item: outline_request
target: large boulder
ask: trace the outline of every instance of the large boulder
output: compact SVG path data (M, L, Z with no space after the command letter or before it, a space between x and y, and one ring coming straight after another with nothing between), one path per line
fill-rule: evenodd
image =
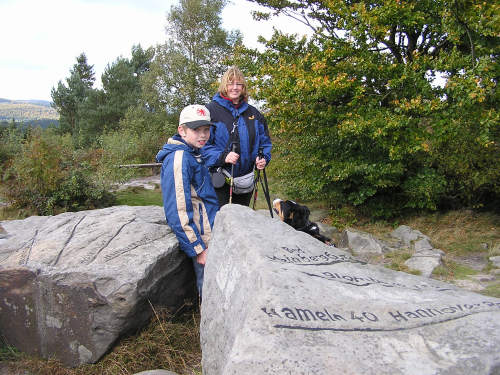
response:
M166 223L162 207L151 206L143 207L118 206L99 210L85 211L42 217L35 216L26 219L0 222L5 234L0 240L0 331L8 343L27 353L48 357L56 357L69 366L96 362L120 336L145 324L150 317L152 310L150 304L159 304L175 310L195 295L194 276L189 259L179 250L176 238Z
M237 205L225 205L217 215L205 272L201 322L202 365L204 375L251 374L416 374L498 374L500 370L500 299L479 295L442 282L363 263L344 251L324 244L304 233L295 230L282 222L257 214L248 208Z

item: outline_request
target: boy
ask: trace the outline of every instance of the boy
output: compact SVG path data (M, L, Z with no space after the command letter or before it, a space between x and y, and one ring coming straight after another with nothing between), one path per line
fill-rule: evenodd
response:
M165 215L167 223L175 233L180 244L180 248L192 259L195 272L198 291L201 300L204 269L211 232L216 214L219 208L217 197L211 181L209 172L200 155L200 150L207 142L210 136L211 119L208 109L201 105L189 105L181 111L179 120L178 133L168 140L156 156L156 160L162 163L161 175L161 185Z

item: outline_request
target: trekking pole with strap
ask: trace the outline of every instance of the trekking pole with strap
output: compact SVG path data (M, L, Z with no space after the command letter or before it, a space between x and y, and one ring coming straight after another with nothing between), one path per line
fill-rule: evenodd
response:
M257 174L255 186L255 191L254 198L253 207L255 210L255 205L257 198L257 190L259 179L267 202L270 214L270 215L273 219L273 213L270 198L270 196L265 167L262 171L263 179L261 178L259 169L257 169ZM259 148L258 155L259 158L264 158L263 152L263 148Z
M234 181L234 164L231 164L231 172L230 183L229 200L229 204L233 203L232 202L232 198ZM236 144L234 142L232 145L231 151L234 152L235 152L236 148Z

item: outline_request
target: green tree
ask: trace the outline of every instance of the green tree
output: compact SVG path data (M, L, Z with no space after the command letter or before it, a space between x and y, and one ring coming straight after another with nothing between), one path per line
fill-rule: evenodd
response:
M214 90L213 84L226 68L224 64L225 59L231 56L234 46L241 41L241 35L238 31L228 32L221 28L221 12L227 0L180 0L178 5L172 6L167 18L167 42L157 48L156 55L151 67L149 84L153 83L157 90L158 101L164 106L169 114L178 114L184 106L194 103L204 103L209 100Z
M404 209L431 209L454 206L479 206L500 196L500 169L490 167L500 165L500 140L497 87L499 74L499 5L493 2L432 0L418 1L387 0L373 1L287 1L255 0L273 10L273 14L286 13L310 25L314 33L308 41L277 32L266 44L267 49L258 59L258 97L265 101L277 147L286 162L278 169L289 185L290 192L300 197L322 196L337 204L351 204L364 207L374 215L389 216ZM434 77L444 77L446 85L436 85Z
M76 58L77 62L70 71L70 75L66 80L66 85L61 81L58 82L57 88L52 88L51 95L53 103L53 107L57 110L60 116L60 129L61 133L69 133L75 136L80 133L80 122L81 118L79 113L79 109L93 89L93 85L95 81L95 75L93 65L88 64L86 55L83 53Z
M143 50L141 46L137 45L132 47L132 56L130 60L121 57L116 60L112 65L108 65L102 76L102 82L104 94L104 105L102 109L103 117L101 121L103 126L107 126L108 130L113 130L118 129L119 122L125 115L128 108L138 105L141 94L140 77L144 74L149 71L151 62L154 55L154 48Z

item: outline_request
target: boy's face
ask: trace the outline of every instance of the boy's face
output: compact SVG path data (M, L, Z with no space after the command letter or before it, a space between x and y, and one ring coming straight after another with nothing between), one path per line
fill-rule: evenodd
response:
M181 136L188 145L195 148L202 148L207 142L210 136L210 125L206 125L193 129L183 126L178 126L178 131Z

